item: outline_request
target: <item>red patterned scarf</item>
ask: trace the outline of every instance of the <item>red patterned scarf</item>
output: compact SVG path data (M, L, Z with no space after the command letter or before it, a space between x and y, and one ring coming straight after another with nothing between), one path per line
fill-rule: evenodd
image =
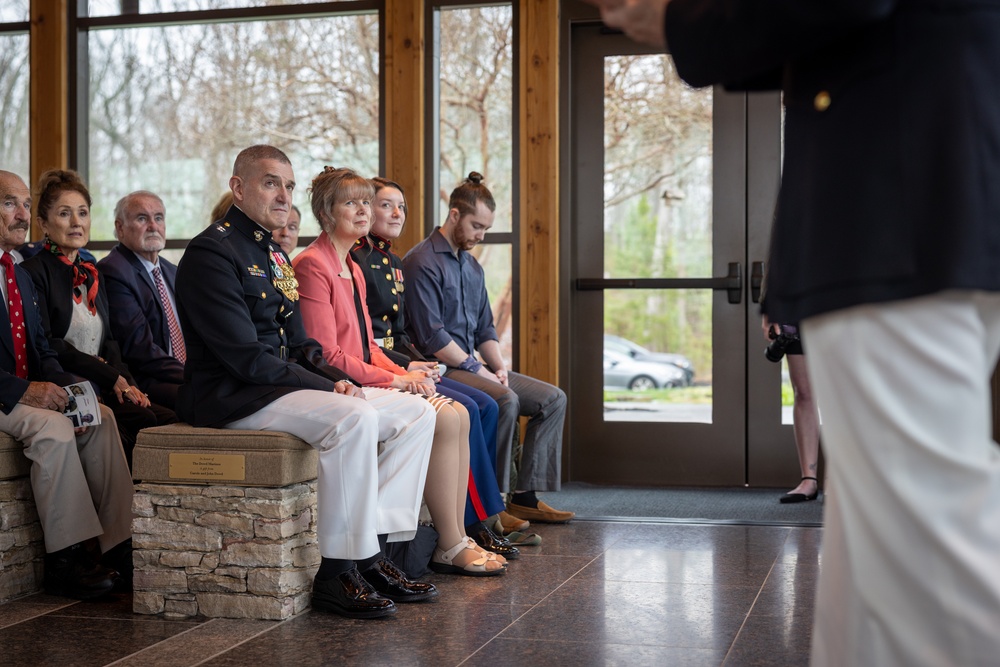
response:
M96 315L96 300L98 293L98 271L94 265L83 260L78 254L75 262L70 260L58 247L52 244L47 238L44 243L44 249L56 256L60 261L73 269L73 297L76 303L81 303L83 298L81 292L75 288L86 284L87 306L92 315Z

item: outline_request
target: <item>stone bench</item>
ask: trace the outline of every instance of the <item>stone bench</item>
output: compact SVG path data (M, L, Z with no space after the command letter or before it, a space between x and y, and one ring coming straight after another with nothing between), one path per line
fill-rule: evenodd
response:
M43 582L44 541L33 499L29 476L31 462L24 456L22 444L7 434L0 432L0 603L41 590Z
M133 477L138 480L133 504L134 612L179 617L199 616L282 620L304 610L309 604L312 579L320 560L316 536L316 484L318 453L295 436L274 432L195 428L183 423L141 430L133 456Z

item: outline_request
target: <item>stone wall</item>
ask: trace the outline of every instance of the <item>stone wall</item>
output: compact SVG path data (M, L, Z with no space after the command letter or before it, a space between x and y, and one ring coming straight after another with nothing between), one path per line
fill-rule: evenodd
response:
M42 590L43 577L44 541L32 494L29 477L0 481L0 603Z
M277 488L137 483L133 506L134 590L133 609L137 613L182 617L200 616L283 620L306 609L309 602L312 580L320 560L316 536L316 480Z

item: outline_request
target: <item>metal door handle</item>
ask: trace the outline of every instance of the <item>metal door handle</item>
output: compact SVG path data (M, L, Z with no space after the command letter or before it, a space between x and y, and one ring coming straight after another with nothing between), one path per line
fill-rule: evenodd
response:
M753 303L760 303L761 293L763 284L765 269L765 263L761 261L752 262L751 269L751 297Z
M728 302L732 304L741 304L743 282L741 263L731 261L728 265L728 273L725 277L702 278L666 278L600 279L578 278L576 282L576 289L583 291L590 291L610 289L703 289L726 290L728 294Z

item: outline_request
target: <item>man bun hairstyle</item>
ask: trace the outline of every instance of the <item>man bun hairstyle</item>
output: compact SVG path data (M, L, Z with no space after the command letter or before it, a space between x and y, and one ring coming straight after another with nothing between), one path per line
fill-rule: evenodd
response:
M496 204L493 196L489 189L483 184L484 177L481 173L473 171L469 173L468 177L452 191L449 200L449 209L457 209L461 218L474 213L478 203L482 203L493 213L496 209Z
M44 220L56 201L63 192L71 191L79 193L85 200L89 208L93 204L89 191L76 171L68 170L53 169L45 172L40 177L34 197L36 203L36 215Z

